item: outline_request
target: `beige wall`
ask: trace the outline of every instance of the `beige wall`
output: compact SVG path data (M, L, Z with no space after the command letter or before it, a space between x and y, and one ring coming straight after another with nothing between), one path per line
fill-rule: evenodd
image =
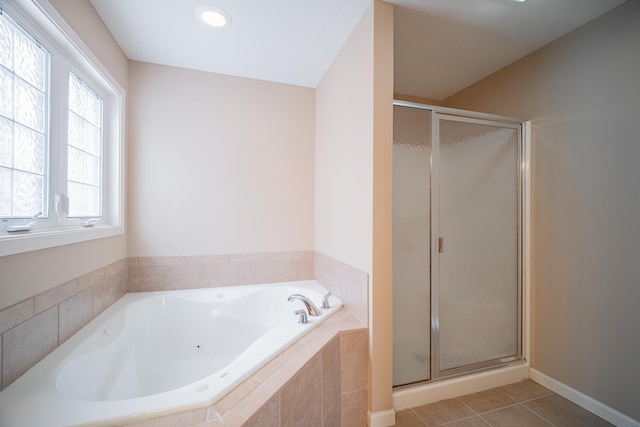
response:
M315 156L316 168L315 247L317 251L357 268L369 274L369 310L371 373L371 411L391 410L391 232L391 175L393 72L392 34L393 10L390 4L374 1L370 6L317 88L316 95L316 145Z
M640 173L637 163L640 158L640 81L640 2L631 0L614 10L446 100L448 106L531 119L533 124L532 159L533 210L532 303L532 367L553 378L639 421L640 408L637 404L640 391L640 344L637 327L640 323L640 265L639 261Z
M25 299L126 257L126 238L121 236L120 236L15 255L0 257L0 310ZM88 0L83 1L73 0L50 0L50 2L98 59L126 91L128 84L128 61L100 19Z
M372 271L373 145L373 6L371 6L349 38L316 89L316 101L315 194L316 198L315 213L315 250L368 273Z
M373 259L370 301L370 315L371 379L371 412L380 412L392 409L393 341L393 332L392 223L392 176L393 140L393 5L376 0L374 12L374 60L373 64L374 80L373 194Z
M128 246L130 256L172 256L313 250L314 190L314 89L131 61L131 82L130 105L129 235Z

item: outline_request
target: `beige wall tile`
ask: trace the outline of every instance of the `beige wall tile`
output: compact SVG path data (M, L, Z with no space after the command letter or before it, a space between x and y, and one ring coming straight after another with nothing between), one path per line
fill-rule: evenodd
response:
M324 417L322 427L347 427L342 425L342 421L341 400L343 400L339 397L330 408L328 412Z
M58 307L56 306L41 313L21 324L5 332L3 336L3 352L2 368L3 386L6 387L36 363L42 359L58 345Z
M247 253L243 254L230 254L230 262L242 262L263 261L267 261L271 259L270 253Z
M34 313L37 314L71 297L77 293L77 280L73 280L63 284L37 295L34 298Z
M275 260L277 261L269 260L267 261L255 261L251 262L251 283L270 283L287 281L289 277L289 262L287 261Z
M292 252L274 252L270 253L270 260L278 260L301 261L313 261L314 253L313 251L296 251Z
M59 343L66 341L72 335L88 323L93 317L93 288L90 288L66 300L59 304Z
M140 257L137 262L139 267L157 266L174 265L186 265L188 262L187 257L181 256L174 256L170 257Z
M280 394L278 393L270 399L250 417L244 427L280 427Z
M364 272L325 255L316 251L314 261L314 279L316 280L335 295L343 301L345 307L355 315L364 325L368 324L368 275Z
M322 406L321 383L322 362L321 355L317 355L306 364L283 388L281 392L281 398L283 403L281 409L281 423L282 427L316 427L322 422Z
M205 264L197 264L193 265L171 265L165 267L164 284L163 289L168 290L192 289L201 288L205 288L209 286L209 266Z
M364 390L359 390L343 393L341 397L341 426L366 427L367 425L367 415L368 405L367 401L368 397L368 392L365 388Z
M93 287L93 315L94 317L100 314L117 300L117 292L118 276L112 276L107 278Z
M188 257L188 264L209 264L225 262L230 262L230 254L215 254L213 255L204 255L192 256Z
M241 416L234 413L229 413L223 417L223 422L225 427L243 427L245 422L247 421L246 418L242 417Z
M216 263L210 265L209 280L210 286L232 286L244 284L248 284L250 282L251 272L251 266L249 262L231 262L227 263Z
M143 292L161 290L163 285L164 271L165 266L150 266L148 267L140 267L130 268L128 274L128 290L131 292Z
M134 427L165 427L188 426L192 427L195 426L204 426L206 419L206 408L191 411L178 413L165 416L164 417L154 418L128 424L124 424L127 426Z
M312 260L308 260L300 261L293 260L289 262L289 278L286 280L312 280L314 276L313 270L314 266Z
M251 377L244 381L211 407L209 408L209 412L212 416L217 413L216 417L221 417L228 413L235 406L252 392L257 387L262 383L255 378ZM210 419L209 414L207 419Z
M33 298L31 298L0 311L0 334L32 317L34 314L34 302Z
M322 388L323 416L327 416L330 410L340 398L341 390L341 377L340 337L334 337L322 351Z
M120 273L128 268L126 259L121 260L104 267L105 271L105 277L107 277L115 275Z
M105 268L100 268L77 279L78 293L101 282L105 277Z
M342 381L342 392L348 392L367 388L368 382L368 368L369 364L368 349L368 335L366 330L361 330L357 331L347 332L341 334L340 344Z
M274 392L268 387L266 387L262 384L254 389L231 410L231 412L244 418L247 419L251 417L272 399Z

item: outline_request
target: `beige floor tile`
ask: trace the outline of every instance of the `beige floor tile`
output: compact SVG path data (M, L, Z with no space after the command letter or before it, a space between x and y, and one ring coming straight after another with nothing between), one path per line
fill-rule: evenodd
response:
M492 427L511 427L515 426L522 427L550 427L553 425L523 406L519 404L482 414L482 418L488 422Z
M460 400L478 414L494 410L515 404L516 401L498 389L492 389L485 391L476 393L461 397Z
M613 425L567 400L555 394L522 403L528 408L558 427L600 427L611 426Z
M530 380L526 380L498 388L515 400L521 402L548 395L553 394L550 390Z
M473 411L466 406L458 399L451 399L421 406L413 409L417 415L425 422L426 426L437 426L437 425L466 418L475 415Z
M410 409L406 410L400 411L396 413L396 422L394 427L425 427L425 425L422 421L416 414L413 410Z
M480 416L475 416L473 417L467 418L442 425L442 427L490 427ZM520 425L517 427L525 427Z

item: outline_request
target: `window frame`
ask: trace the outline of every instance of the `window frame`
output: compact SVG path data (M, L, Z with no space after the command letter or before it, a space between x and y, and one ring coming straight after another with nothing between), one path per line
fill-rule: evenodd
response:
M49 112L46 125L49 131L48 140L48 163L45 167L48 174L45 199L48 205L49 217L36 222L30 231L11 233L5 231L6 225L27 222L23 220L5 220L0 223L0 256L9 255L124 234L124 181L125 91L47 0L0 0L0 8L7 13L50 52L49 90ZM59 195L63 190L67 193L67 169L68 85L70 71L76 75L103 99L102 130L102 218L89 228L82 225L84 218L68 218L64 210L64 198Z

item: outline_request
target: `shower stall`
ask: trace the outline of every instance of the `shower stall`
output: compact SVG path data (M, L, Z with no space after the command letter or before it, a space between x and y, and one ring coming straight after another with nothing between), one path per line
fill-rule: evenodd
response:
M523 292L526 270L526 245L527 151L526 138L527 124L509 118L397 101L394 106L393 177L393 386L397 387L418 384L523 362Z

